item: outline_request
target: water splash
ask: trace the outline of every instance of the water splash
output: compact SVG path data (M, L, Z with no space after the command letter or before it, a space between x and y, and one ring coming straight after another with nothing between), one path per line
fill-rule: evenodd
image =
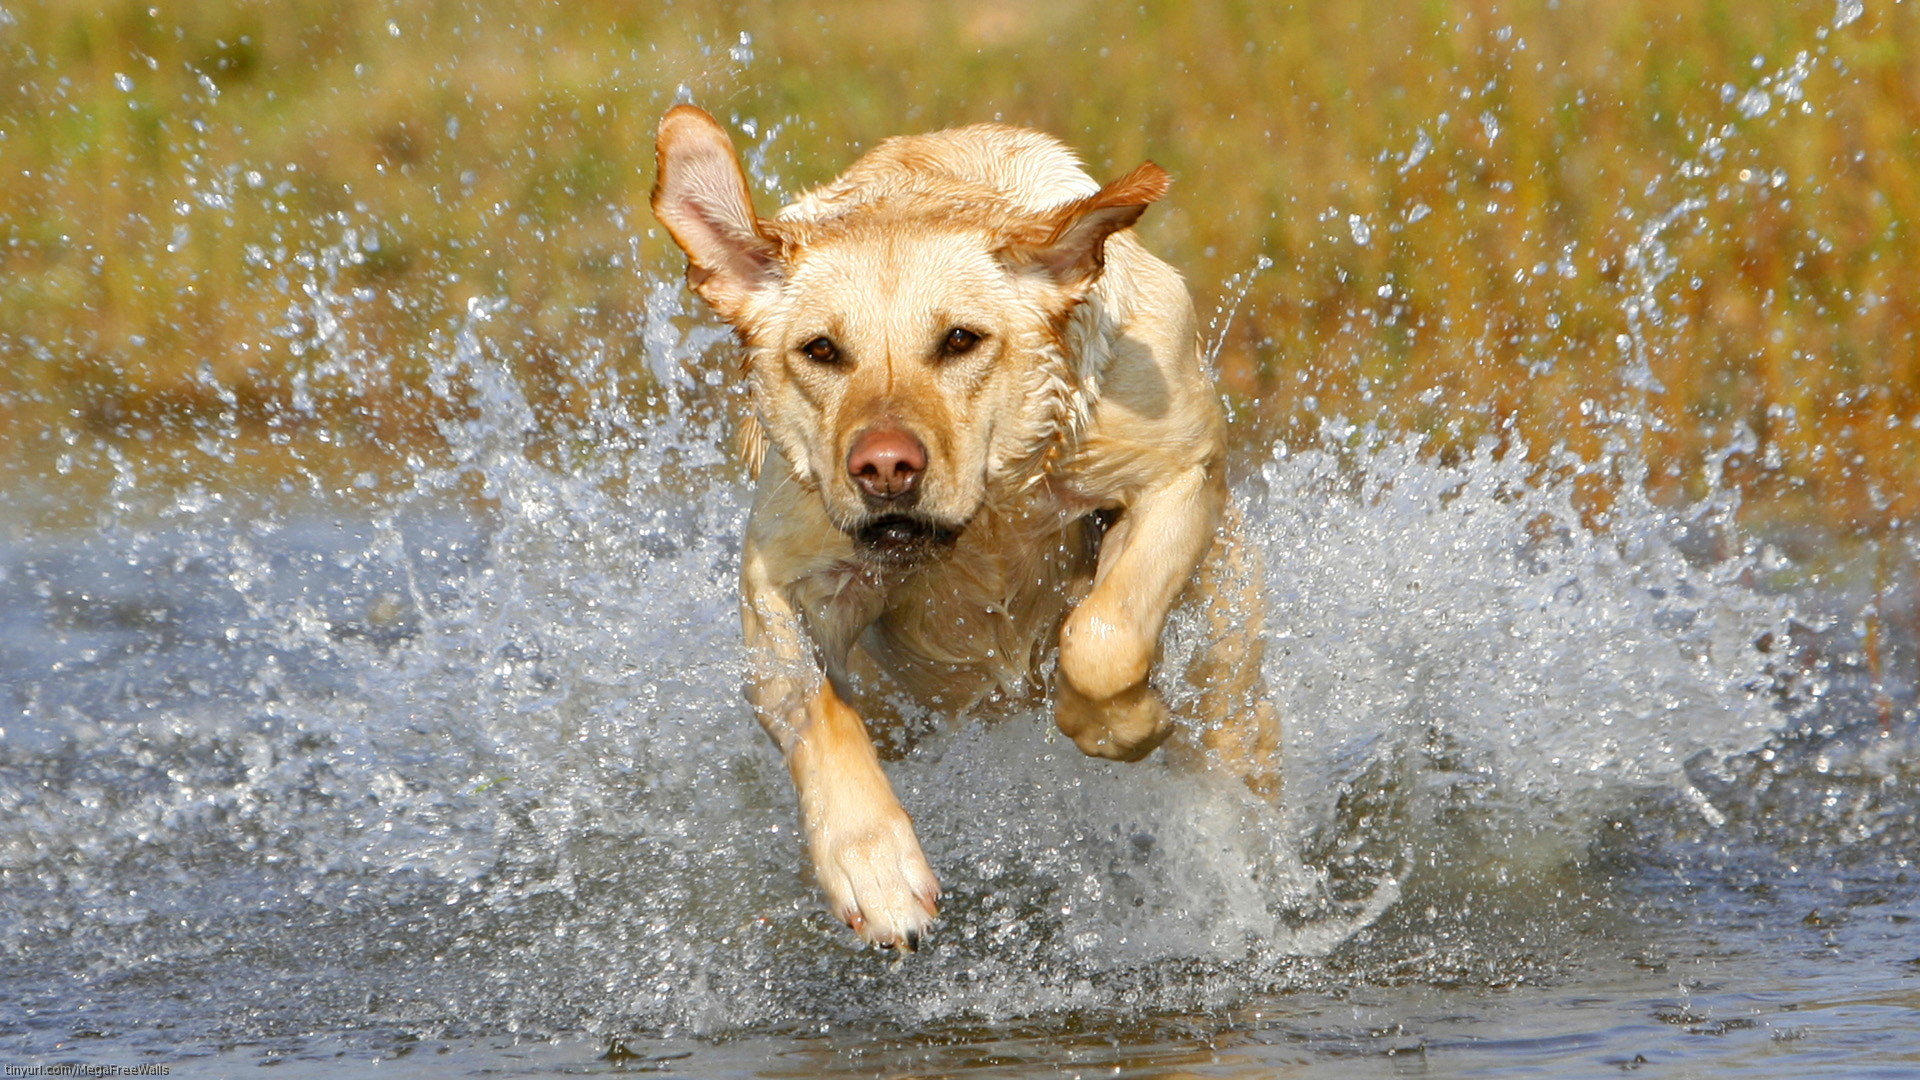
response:
M1041 715L941 732L892 769L949 892L937 949L897 969L858 955L805 882L785 775L743 707L733 578L745 498L705 369L714 337L661 282L642 329L659 406L647 412L616 384L597 397L578 447L556 451L509 366L500 304L478 300L431 366L435 393L460 404L396 483L338 493L364 509L343 515L302 500L262 506L201 486L164 498L147 491L132 464L95 536L37 535L7 554L9 692L20 712L0 748L0 871L8 897L0 951L53 988L204 970L244 995L276 1000L207 1034L432 1018L428 1030L727 1030L859 1015L913 1023L1070 1010L1193 1008L1291 984L1414 889L1575 864L1602 817L1646 790L1688 787L1687 760L1748 751L1777 725L1757 638L1782 627L1786 609L1739 583L1744 558L1697 566L1680 549L1697 520L1627 498L1604 537L1580 524L1571 491L1586 465L1569 460L1544 473L1490 447L1443 466L1407 440L1330 424L1318 448L1273 456L1241 490L1254 541L1268 553L1272 619L1267 678L1290 724L1287 810L1275 814L1234 785L1155 762L1130 769L1082 758ZM329 348L328 310L355 300L319 287L306 293L312 348ZM322 966L336 992L285 982ZM1191 648L1202 628L1179 622L1169 651Z

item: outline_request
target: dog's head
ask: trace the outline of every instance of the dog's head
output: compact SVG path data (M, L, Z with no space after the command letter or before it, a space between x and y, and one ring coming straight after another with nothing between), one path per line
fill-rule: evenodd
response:
M921 191L862 204L843 214L809 221L758 218L729 136L709 115L688 105L670 110L660 125L654 211L688 256L691 285L746 343L756 413L800 480L819 491L831 520L876 559L908 563L947 546L978 512L1003 469L1052 434L1034 426L1059 423L1055 413L1033 407L1040 365L1057 359L1067 317L1101 274L1107 237L1133 223L1167 188L1166 173L1150 162L1098 192L1044 212L1020 212L975 190L947 199Z

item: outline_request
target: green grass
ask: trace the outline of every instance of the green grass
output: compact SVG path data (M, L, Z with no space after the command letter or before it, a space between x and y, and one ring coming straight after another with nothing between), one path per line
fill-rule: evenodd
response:
M507 296L516 378L555 425L587 408L592 370L645 370L636 333L648 281L681 266L647 211L653 123L683 87L763 151L787 193L826 178L882 136L995 117L1059 133L1105 175L1152 157L1174 172L1175 192L1141 224L1148 243L1185 270L1205 311L1264 256L1218 362L1249 438L1300 438L1331 413L1429 434L1438 453L1484 438L1596 458L1622 432L1641 442L1663 494L1699 493L1711 462L1747 428L1759 445L1727 462L1752 514L1879 535L1911 525L1920 501L1920 4L1881 4L1837 30L1831 3L1573 0L1558 3L951 3L397 3L279 0L77 4L28 0L0 38L0 454L40 471L54 441L161 443L215 423L302 447L302 464L396 454L432 438L430 420L456 407L426 386L427 365L473 297ZM337 328L315 322L309 288L342 297ZM1630 307L1644 293L1658 318L1635 322ZM1624 378L1637 355L1651 379Z

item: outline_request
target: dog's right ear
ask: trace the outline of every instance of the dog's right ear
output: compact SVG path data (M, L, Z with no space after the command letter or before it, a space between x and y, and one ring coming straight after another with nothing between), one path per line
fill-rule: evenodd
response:
M779 279L779 245L763 231L753 208L747 182L727 133L709 113L688 104L672 108L660 122L656 145L658 174L651 200L651 208L689 258L689 282L721 317L733 321L752 292Z

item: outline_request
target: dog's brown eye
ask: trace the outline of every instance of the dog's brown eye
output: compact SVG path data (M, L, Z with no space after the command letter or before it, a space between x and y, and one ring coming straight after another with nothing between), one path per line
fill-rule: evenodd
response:
M823 336L811 340L801 347L800 351L810 359L819 363L831 363L839 360L839 354L837 348L831 340Z
M953 328L948 332L944 341L944 348L947 354L952 355L964 354L974 348L981 339L979 335L963 328Z

